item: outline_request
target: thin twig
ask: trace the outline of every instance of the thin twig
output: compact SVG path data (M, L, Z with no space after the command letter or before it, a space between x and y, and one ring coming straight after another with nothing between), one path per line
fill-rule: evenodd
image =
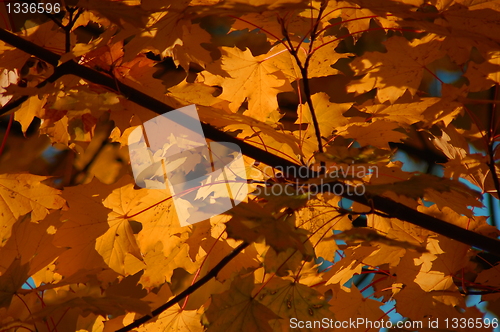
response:
M311 41L310 50L303 65L298 55L298 51L294 48L287 30L283 19L279 18L278 21L281 24L282 32L284 36L291 54L294 58L299 68L301 73L304 90L304 95L310 112L317 141L318 146L318 150L321 154L324 151L322 141L319 125L313 103L311 97L311 92L309 82L308 73L308 69L310 58L312 55L311 51L314 37L315 39L316 28L311 33ZM318 17L318 22L315 24L318 24L320 17ZM319 15L322 13L321 9Z
M136 320L130 324L114 332L126 332L138 327L160 314L195 291L217 275L227 264L250 244L246 242L243 242L230 253L226 256L213 268L203 277L176 296L167 302L151 312L153 314L144 316Z

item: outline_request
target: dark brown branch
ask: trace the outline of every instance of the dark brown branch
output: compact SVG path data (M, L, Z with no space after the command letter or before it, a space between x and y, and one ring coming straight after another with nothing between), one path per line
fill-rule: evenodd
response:
M173 108L113 78L90 68L78 64L71 60L54 69L60 77L64 75L74 75L84 79L92 83L104 86L122 95L131 101L152 111L160 115L173 110ZM292 162L258 148L240 140L205 123L202 123L202 128L206 137L214 141L229 142L237 144L240 148L242 153L257 160L264 160L265 163L273 167L282 167L285 172L289 171L292 176L295 169L300 166ZM54 66L57 66L60 56L0 28L0 40L5 42ZM311 177L316 174L311 171L310 174L304 174L304 177ZM0 114L7 112L2 108Z
M335 184L344 186L344 190L341 196L368 206L385 213L393 217L416 225L464 243L500 256L500 241L469 231L417 211L384 197L377 196L367 197L348 194L347 185L337 182L333 182L320 189L324 191L332 191ZM64 74L72 74L91 82L108 88L121 94L133 102L158 114L163 114L174 109L169 106L137 90L97 71L78 64L71 60L60 66L59 70ZM202 123L202 128L206 137L215 141L229 142L237 144L240 148L243 154L274 167L278 167L283 170L286 176L305 178L311 178L316 176L315 172L251 145L217 129L207 124ZM19 49L55 66L57 66L60 56L0 28L0 40L8 43Z
M49 83L54 83L58 79L65 75L66 75L66 64L56 67L53 74L46 79L39 83L34 87L38 88L42 88ZM28 95L24 95L15 99L11 99L4 107L0 109L0 116L5 114L17 107L21 106L24 102L28 100L30 96Z
M243 242L237 247L228 255L226 256L213 268L203 277L190 286L173 298L161 306L156 309L152 311L152 315L147 315L140 318L136 320L130 324L114 332L126 332L138 327L160 314L195 291L203 285L213 278L217 276L221 269L225 266L243 250L250 244L246 242Z
M322 186L321 192L329 192L337 194L341 190L342 196L356 202L386 213L391 217L412 223L413 224L463 243L492 253L500 257L500 241L496 239L490 238L449 223L428 215L418 212L407 206L384 197L379 196L357 195L351 186L339 182L330 182Z

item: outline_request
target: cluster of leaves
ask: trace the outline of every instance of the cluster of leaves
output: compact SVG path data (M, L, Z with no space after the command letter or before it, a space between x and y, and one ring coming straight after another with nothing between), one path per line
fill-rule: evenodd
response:
M499 0L348 0L344 1L262 0L148 0L138 1L81 0L67 2L61 15L49 15L45 23L13 34L3 31L0 35L0 66L2 73L2 113L10 112L10 123L0 149L0 331L214 331L289 331L291 317L304 321L364 319L376 321L389 319L380 306L395 299L395 310L409 320L422 321L432 318L479 318L485 315L475 307L466 307L467 294L480 294L493 312L500 314L500 269L484 259L479 249L412 224L409 219L375 205L379 197L477 234L496 239L500 232L472 210L486 197L498 205L500 117L496 108L500 78ZM181 228L168 190L136 188L130 172L128 146L133 129L162 112L141 102L143 93L173 108L196 103L201 121L240 140L242 145L259 147L262 156L244 156L250 185L262 194L252 195L226 214ZM443 159L444 178L402 170L403 163L392 158L395 147L420 149ZM317 186L332 178L342 186L364 186L364 203L346 204L344 193L319 192L314 195L277 195L287 187ZM308 180L272 169L277 160L311 169L338 170ZM36 135L21 141L6 137L14 119L25 133L36 119L41 119ZM373 274L373 281L362 290L348 283L357 274ZM437 74L439 70L461 72L460 78L449 85ZM317 258L332 260L338 257L326 270L318 271ZM214 203L219 198L208 190L200 200ZM59 160L47 164L42 153L49 151ZM429 94L429 84L438 81L440 94ZM479 188L481 195L459 182L463 178ZM353 221L366 218L365 228L353 228ZM376 168L378 172L355 172L356 167ZM152 316L139 326L128 325L140 318ZM26 47L10 45L24 39Z

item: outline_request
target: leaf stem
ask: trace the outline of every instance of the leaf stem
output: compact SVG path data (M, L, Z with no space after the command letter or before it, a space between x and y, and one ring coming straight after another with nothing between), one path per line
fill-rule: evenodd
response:
M202 268L204 265L210 254L224 233L222 231L221 233L214 242L205 256L202 262L196 272L192 282L191 285L193 285L196 281L199 276L200 273ZM184 310L188 302L189 298L190 295L187 295L181 308L181 310Z
M14 117L14 114L10 114L9 121L5 132L2 141L0 148L0 158L3 153L7 140L8 136L10 132Z

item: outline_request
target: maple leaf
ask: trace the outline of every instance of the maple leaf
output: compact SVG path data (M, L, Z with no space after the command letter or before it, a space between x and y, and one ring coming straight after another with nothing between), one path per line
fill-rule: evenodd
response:
M257 28L260 33L265 33L268 40L276 41L282 39L282 28L278 21L277 17L277 13L273 11L263 11L265 12L247 13L235 18L235 22L231 25L231 29L235 31L242 31L246 30L251 31ZM296 19L296 15L292 15L294 16L289 21ZM290 34L294 34L294 29L291 29ZM301 29L297 30L301 32Z
M402 124L409 125L426 120L424 113L428 108L438 102L441 99L435 98L426 98L420 101L413 101L410 103L396 103L391 105L387 103L381 104L375 104L367 103L359 107L360 111L371 115L372 121L376 121L378 119L383 119L389 121L394 121Z
M18 34L27 40L32 42L42 47L53 50L62 51L64 50L65 38L60 29L52 20L45 23L26 29L21 30ZM29 54L0 41L0 50L1 68L6 68L11 70L16 69L21 69L26 62L31 56ZM70 37L72 43L76 43L76 36L72 34Z
M434 177L434 176L424 174L413 177L409 180L386 185L370 185L368 191L374 190L374 192L382 193L387 188L391 187L397 194L406 196L415 199L419 197L435 203L438 207L442 208L448 206L459 212L471 217L471 211L465 206L483 206L478 200L481 196L476 192L470 189L462 183L443 178ZM422 184L424 179L433 179L432 181L426 182L424 187Z
M137 329L138 332L170 331L174 331L201 332L205 330L200 322L202 315L198 310L187 310L183 309L177 304L176 304L159 315L156 321L152 323L144 325Z
M211 36L207 31L203 29L197 24L183 25L183 33L182 44L176 44L171 51L166 54L171 55L177 65L181 65L188 73L191 63L200 65L204 67L207 63L211 62L212 59L209 51L202 46L203 41L209 40Z
M140 5L130 5L126 3L111 1L88 0L84 0L78 5L89 10L98 13L99 15L108 19L119 26L123 26L124 23L128 23L132 26L139 28L145 25L145 19L147 16L147 12L142 9Z
M276 96L280 92L290 90L286 85L286 80L280 73L279 69L266 59L270 55L262 55L254 57L249 49L242 51L238 48L222 47L221 69L227 73L230 77L223 79L221 84L223 91L219 98L229 100L231 111L236 112L245 100L248 99L248 110L243 113L248 116L260 121L274 123L282 117L277 110L278 104Z
M273 247L277 252L285 250L288 248L295 248L301 251L307 250L303 243L304 239L304 232L295 228L286 216L278 219L272 216L269 209L271 206L263 208L255 202L251 201L247 203L243 202L227 213L233 215L232 219L226 224L228 234L231 238L243 240L247 242L251 242L265 240L267 244Z
M146 29L139 31L134 37L125 47L125 62L139 54L144 52L151 51L164 57L168 55L176 45L184 45L183 40L192 39L199 40L197 35L190 35L190 29L183 29L187 25L191 25L190 20L186 19L186 13L190 0L184 0L180 1L169 1L160 3L156 2L146 2L142 5L152 11L156 11L149 15L146 25ZM199 47L194 50L203 49ZM162 10L157 7L163 7ZM201 35L206 37L206 34Z
M342 321L348 321L354 317L361 317L372 322L383 321L388 320L385 314L380 307L382 302L364 298L361 292L356 286L351 286L353 287L340 289L335 295L335 300L331 310L335 312L337 320Z
M399 124L396 122L380 120L371 123L353 124L349 124L345 126L345 131L339 128L339 134L346 138L354 138L360 145L365 146L370 145L375 147L389 149L389 142L398 142L404 139L406 135L399 131L394 130L400 128Z
M329 76L341 73L339 70L332 67L339 60L354 55L350 53L340 53L335 51L335 49L339 44L341 40L333 36L323 36L316 41L321 45L312 52L308 63L307 73L309 78ZM306 56L303 52L299 52L298 55L302 63L305 63Z
M128 194L128 187L133 186L131 184L115 189L103 202L103 206L113 209L109 214L108 219L109 229L102 235L96 239L96 250L103 258L106 263L114 270L119 273L124 274L126 266L124 266L126 257L129 254L142 261L142 256L137 243L130 223L127 218L123 217L129 209L129 205L135 206L137 203ZM118 204L118 208L114 206Z
M274 331L291 331L290 320L293 317L299 321L319 321L323 319L335 319L333 312L329 311L329 306L324 297L316 290L304 284L296 282L293 277L288 277L282 278L274 277L267 283L262 291L257 294L257 299L263 304L274 312L281 319L272 320L270 324Z
M311 96L311 98L314 106L321 135L324 137L329 137L332 132L337 128L344 126L349 123L349 119L343 115L352 105L352 103L346 103L338 104L330 102L329 97L326 93L320 92ZM298 106L298 111L299 115L295 123L297 124L304 123L310 124L304 136L307 137L315 137L313 122L311 112L307 103L305 103Z
M493 287L500 287L500 280L499 275L498 266L494 266L490 268L482 271L478 274L475 280L476 283L489 285Z
M102 257L95 249L96 243L96 239L104 234L109 228L107 221L110 210L103 205L103 200L110 194L114 186L103 185L97 179L93 179L91 183L72 187L66 187L63 192L63 196L68 202L70 209L62 213L63 224L58 230L55 235L54 242L57 246L71 248L58 257L56 263L57 267L56 272L64 276L68 277L82 269L86 269L91 270L97 268L102 268L107 267ZM120 181L115 186L121 186Z
M498 42L498 35L493 32L495 29L496 16L498 11L498 4L493 1L457 1L459 2L446 8L440 12L440 17L434 22L437 26L436 28L429 24L422 24L422 26L426 26L431 30L435 29L442 32L439 28L443 27L454 35L469 37L467 39L492 40Z
M217 88L203 84L202 82L189 83L186 79L180 83L172 87L168 88L167 96L173 99L171 104L176 107L180 107L195 104L197 105L198 113L201 120L202 114L203 106L218 106L222 103L228 103L214 96L217 92Z
M259 142L264 141L267 148L273 148L281 143L285 143L275 150L285 152L292 149L293 155L300 155L299 140L293 134L288 131L278 131L270 125L245 115L234 113L227 113L212 108L198 107L199 116L201 120L217 127L222 127L228 131L238 131L238 137L247 139L251 138L250 142Z
M469 81L470 92L472 92L485 90L491 87L491 86L500 82L500 52L491 52L488 56L482 63L478 64L474 62L470 62L464 75Z
M308 231L311 235L308 240L313 244L316 257L321 257L327 259L334 256L335 251L339 249L338 245L332 235L334 230L338 230L343 231L352 228L352 222L347 215L342 214L337 210L340 199L339 197L329 197L329 195L317 195L314 199L310 199L305 207L296 211L296 225Z
M260 331L269 332L273 331L268 321L272 319L280 318L268 308L257 301L251 294L255 285L252 274L246 277L235 279L231 284L231 288L221 294L212 295L212 303L204 315L208 321L208 327L207 331L214 331L223 330L229 332L244 331Z
M388 238L397 239L404 241L416 247L422 247L426 243L427 237L434 234L434 233L421 228L416 228L406 222L397 219L391 218L385 218L381 216L374 216L367 224L367 226L377 230L381 233L386 235ZM427 211L430 213L432 211ZM438 210L437 208L434 209Z
M86 316L90 313L100 314L101 316L107 313L113 313L113 315L120 315L127 311L132 312L139 312L142 314L148 314L150 311L148 304L138 299L134 299L129 297L107 296L108 297L86 296L79 296L63 302L61 303L50 303L40 311L33 313L33 317L36 319L42 319L50 316L60 310L67 310L71 308L81 310L83 316Z
M361 246L356 247L344 249L344 258L338 262L330 269L325 274L325 279L329 279L327 280L326 285L332 284L339 285L344 285L348 281L356 274L360 274L363 266L363 260L377 250L375 247Z
M411 42L404 38L395 36L388 39L384 44L388 53L371 52L367 53L361 57L357 58L351 63L351 67L355 72L356 75L366 75L362 78L349 85L348 92L364 93L374 88L378 88L377 95L378 100L382 103L386 101L394 102L408 90L414 96L421 82L426 65L444 56L444 52L439 49L441 39L434 35L430 34L422 39L416 39Z
M28 263L22 264L21 263L20 259L15 259L8 267L0 276L0 308L5 307L9 307L11 300L14 295L21 287L28 278L29 265Z
M15 112L15 120L21 124L22 131L26 134L26 132L36 116L40 116L43 111L43 107L47 101L47 97L45 96L41 99L37 96L32 96Z
M149 288L157 287L166 281L171 283L171 278L173 273L176 268L183 268L190 273L194 273L197 267L196 263L192 262L188 254L189 246L185 243L185 239L182 239L177 236L172 236L165 242L169 243L167 248L159 241L154 248L149 250L144 256L144 261L146 265L145 273L142 276L140 282L144 287Z
M0 174L0 209L2 212L0 216L1 227L0 232L1 246L5 245L6 240L11 236L11 229L15 222L23 215L30 213L32 222L37 222L44 219L51 209L60 209L65 205L65 201L60 195L60 191L41 183L49 177L26 174Z
M36 223L32 222L26 217L22 218L14 224L11 236L4 246L0 249L0 270L11 265L16 260L20 260L20 265L28 264L29 270L28 272L31 277L37 272L43 269L67 249L56 247L53 243L55 233L62 224L59 213L55 210L43 220Z
M233 241L226 239L221 239L224 234L214 234L217 226L207 222L201 222L193 226L193 232L187 241L190 249L190 256L196 258L196 262L202 262L204 268L210 270L234 249L239 242ZM242 270L254 269L260 266L260 263L256 257L255 250L249 245L243 252L239 254L238 259L232 261L217 274L217 281L224 282L238 272Z
M407 285L393 296L396 301L396 307L399 312L407 317L416 320L421 319L430 315L434 317L456 317L460 318L465 317L477 317L481 315L476 308L466 310L465 301L453 284L452 289L442 290L436 290L429 292L424 291L420 285L412 283ZM408 253L398 266L395 272L398 276L398 280L403 280L408 277L413 278L422 271L430 271L427 273L432 279L436 277L438 282L446 277L444 273L437 271L433 274L430 268L433 263L427 259L422 266L415 266L415 255ZM437 284L431 281L426 287L432 287ZM423 305L416 306L412 305L417 301ZM454 308L459 307L465 310L458 311ZM422 265L422 259L416 262ZM434 241L434 245L438 243L438 241ZM459 255L464 253L460 250ZM433 253L427 254L432 257ZM420 280L425 283L425 279ZM427 247L432 249L432 246Z

